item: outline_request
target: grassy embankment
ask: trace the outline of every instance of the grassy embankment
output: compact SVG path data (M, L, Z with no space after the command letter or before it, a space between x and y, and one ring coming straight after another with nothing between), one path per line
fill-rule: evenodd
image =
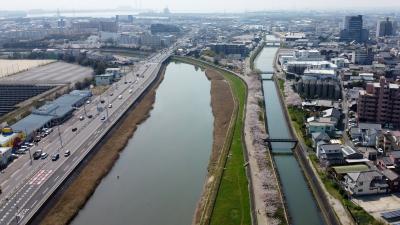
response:
M348 199L344 190L334 180L329 177L325 170L322 170L319 166L318 159L314 153L310 152L309 156L315 169L316 169L321 180L329 194L340 201L344 206L350 213L355 221L360 225L377 225L382 224L381 222L376 220L361 207L358 206ZM301 141L311 148L312 144L310 137L306 135L305 124L305 119L307 116L307 112L299 108L289 106L288 109L290 118L298 136L302 139Z
M183 58L179 57L178 60L184 62L196 65L201 67L214 69L220 72L229 83L238 107L234 125L233 134L230 145L229 156L227 156L225 165L215 199L213 206L210 220L200 224L225 225L251 225L250 206L250 199L248 187L248 183L244 166L244 140L242 139L242 135L244 123L244 114L247 91L247 88L244 82L238 77L226 71L200 61L189 58Z

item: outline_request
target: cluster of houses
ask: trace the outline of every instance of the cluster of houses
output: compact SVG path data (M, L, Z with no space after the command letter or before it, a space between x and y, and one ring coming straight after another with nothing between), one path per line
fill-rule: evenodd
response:
M312 144L315 149L321 168L325 169L348 194L354 196L392 193L400 190L400 131L384 130L380 124L362 123L350 127L347 131L347 135L343 135L340 127L342 114L340 110L336 108L328 108L307 119L306 128L312 140Z

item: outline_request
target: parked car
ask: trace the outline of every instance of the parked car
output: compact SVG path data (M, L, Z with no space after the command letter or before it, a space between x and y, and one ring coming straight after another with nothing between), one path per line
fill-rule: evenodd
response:
M75 126L73 129L72 127L72 132L78 131L77 130L77 128Z
M106 117L104 115L103 117L102 115L101 120L104 121Z
M84 118L85 117L81 116L79 118L80 121L84 120Z
M110 104L109 103L108 108L112 108L112 104Z
M122 99L122 95L120 95L119 94L118 99Z
M86 116L90 119L94 116L91 115Z

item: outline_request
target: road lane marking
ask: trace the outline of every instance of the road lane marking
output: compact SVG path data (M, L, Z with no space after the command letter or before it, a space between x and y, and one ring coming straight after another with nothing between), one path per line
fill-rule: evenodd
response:
M46 195L45 194L49 189L49 187L47 187L42 193L42 195Z

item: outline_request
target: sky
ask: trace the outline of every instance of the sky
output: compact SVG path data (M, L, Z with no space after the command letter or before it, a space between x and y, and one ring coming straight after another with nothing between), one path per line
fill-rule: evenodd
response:
M356 9L360 7L367 8L385 7L391 9L396 8L400 8L400 0L280 0L194 0L106 0L20 0L0 0L1 10L18 10L41 9L49 10L62 9L76 10L83 9L102 9L122 7L127 6L134 8L149 9L160 11L167 6L171 12L182 12L186 11L195 12L238 12L268 10L279 10L284 9L293 10L316 9L324 9L328 10L348 8L349 9Z

